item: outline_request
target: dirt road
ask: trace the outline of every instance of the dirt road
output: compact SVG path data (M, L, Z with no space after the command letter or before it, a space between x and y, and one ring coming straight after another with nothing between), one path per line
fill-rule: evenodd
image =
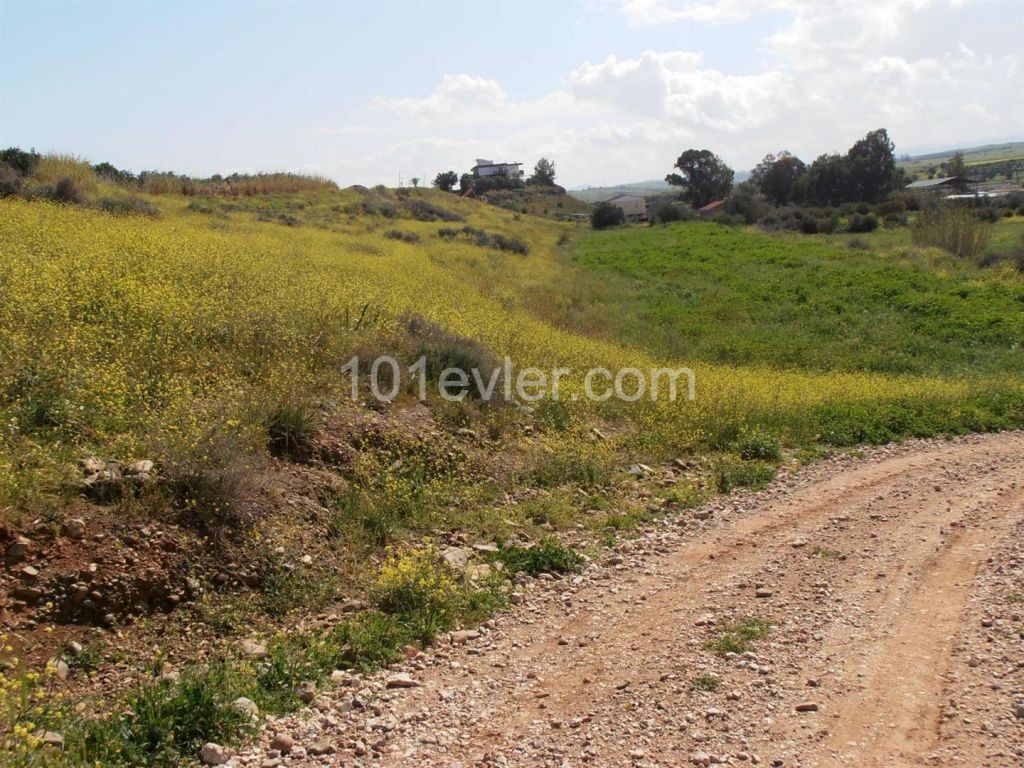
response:
M283 764L410 766L672 766L708 764L810 766L1024 766L1024 434L1006 433L947 442L928 441L825 462L756 494L731 497L673 518L593 563L578 577L524 586L521 604L473 637L461 637L403 665L418 687L388 691L380 679L350 679L307 711L272 724L271 730L291 732L299 747ZM236 760L241 764L274 763L265 742ZM749 644L746 652L730 653L724 639ZM311 747L328 754L302 756Z

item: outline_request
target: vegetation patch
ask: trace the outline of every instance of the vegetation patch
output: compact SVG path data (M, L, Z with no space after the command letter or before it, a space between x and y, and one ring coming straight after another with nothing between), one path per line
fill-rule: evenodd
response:
M770 621L755 617L743 617L736 621L723 624L717 630L717 636L705 645L706 649L720 655L745 653L753 649L755 643L768 637L771 631L772 625Z
M495 556L496 560L502 563L510 574L522 572L535 576L545 573L565 574L576 570L584 563L583 556L553 536L547 536L533 546L506 545L501 547Z

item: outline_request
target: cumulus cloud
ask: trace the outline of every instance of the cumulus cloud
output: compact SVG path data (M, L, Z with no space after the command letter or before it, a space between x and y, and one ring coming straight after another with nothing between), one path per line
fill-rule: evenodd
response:
M598 183L663 176L678 153L689 146L712 148L739 169L751 167L765 153L788 147L808 160L825 151L842 151L871 128L887 127L899 146L954 145L1015 134L1024 123L1024 102L1015 96L1024 90L1018 41L1024 22L1015 0L860 0L624 0L620 10L632 26L687 24L725 25L756 20L764 26L760 49L766 58L755 71L732 72L707 65L700 50L649 50L633 57L610 54L602 60L583 62L563 75L561 86L536 99L516 99L499 81L466 73L447 75L426 95L374 99L365 109L378 146L358 159L393 165L465 168L474 155L531 162L542 154L555 157L563 182ZM983 13L1003 14L999 24L967 24ZM992 35L992 29L1007 26L1004 34Z

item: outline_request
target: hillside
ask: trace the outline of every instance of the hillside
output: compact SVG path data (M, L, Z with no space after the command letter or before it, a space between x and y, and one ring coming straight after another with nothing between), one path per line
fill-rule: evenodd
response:
M947 150L915 156L907 160L900 160L898 166L904 170L911 179L922 178L941 174L944 164L948 162L956 151L962 152L971 178L1001 180L1020 180L1024 171L1024 141Z
M0 537L9 566L2 576L7 690L0 700L4 754L29 765L40 755L68 765L174 766L195 762L205 742L237 745L255 736L249 704L265 715L283 715L313 700L340 668L360 675L415 655L443 632L478 626L507 603L521 603L523 585L575 572L636 528L740 488L762 488L779 472L852 444L1024 426L1024 397L1016 359L1024 317L1024 279L1009 267L986 270L901 242L854 252L841 240L773 236L700 222L599 232L434 190L345 189L315 182L288 192L207 186L154 194L92 176L86 166L75 202L55 203L41 178L29 197L0 199ZM693 369L696 399L589 398L587 370L648 372L662 366ZM439 378L449 367L500 375L506 356L516 376L528 366L565 369L557 393L533 399L525 388L489 399L471 379L446 398ZM60 734L63 751L39 752L46 732Z

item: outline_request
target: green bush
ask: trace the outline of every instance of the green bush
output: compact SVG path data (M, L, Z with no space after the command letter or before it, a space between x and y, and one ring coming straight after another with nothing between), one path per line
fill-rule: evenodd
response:
M620 225L625 222L625 214L622 208L607 202L601 202L596 205L591 214L591 227L598 230Z
M718 463L715 474L716 486L721 493L727 494L739 488L749 488L753 490L759 490L765 487L774 479L776 472L775 467L761 461L740 461L725 459Z
M503 564L509 573L525 572L533 577L543 573L568 573L576 570L583 564L583 558L578 552L563 544L554 536L546 537L533 547L503 546L494 557Z
M865 233L872 232L878 229L879 224L877 219L873 214L867 213L857 213L850 217L848 225L848 231L852 233Z
M265 421L268 440L268 448L275 456L299 457L307 451L315 432L313 417L309 407L303 403L295 401L288 401L280 404L269 414Z
M746 432L736 441L735 451L743 460L780 461L782 457L781 446L778 438L766 432L758 430Z
M97 201L96 206L105 212L117 215L140 215L154 217L159 216L159 210L149 203L141 198L133 196L126 197L113 197L103 198Z

